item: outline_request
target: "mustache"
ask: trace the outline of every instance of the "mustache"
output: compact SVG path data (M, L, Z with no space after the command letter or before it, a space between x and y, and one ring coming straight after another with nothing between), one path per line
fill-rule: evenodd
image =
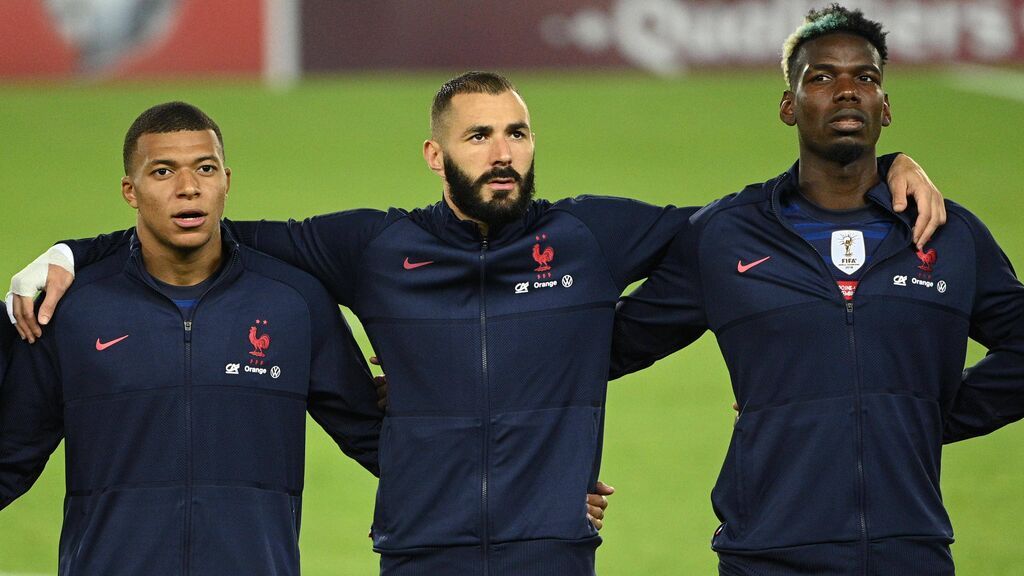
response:
M476 183L485 183L493 179L512 179L518 182L522 182L522 175L511 166L503 166L494 168L483 174L477 179Z

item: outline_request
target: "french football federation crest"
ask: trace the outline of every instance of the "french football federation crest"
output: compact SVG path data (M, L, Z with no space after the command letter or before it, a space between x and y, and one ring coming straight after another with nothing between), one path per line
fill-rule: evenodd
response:
M916 254L921 263L918 268L929 275L933 272L933 268L937 260L937 251L933 248L929 248L927 251L917 250Z
M831 243L831 256L833 264L840 270L850 276L862 267L866 259L865 239L862 231L856 230L840 230L832 232Z
M551 277L550 271L552 268L550 264L556 255L553 247L547 246L542 249L541 242L547 240L547 234L541 234L534 237L537 242L533 245L532 255L533 259L538 265L534 270L537 274L537 279Z
M266 356L265 351L270 345L271 340L269 334L265 333L261 335L258 334L258 330L261 324L265 328L267 324L267 320L257 320L254 325L250 327L249 334L249 343L253 346L253 350L248 353L252 356L262 358Z

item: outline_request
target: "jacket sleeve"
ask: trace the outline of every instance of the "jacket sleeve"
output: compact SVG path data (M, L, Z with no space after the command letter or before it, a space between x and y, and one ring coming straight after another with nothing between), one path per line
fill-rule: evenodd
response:
M1024 287L1017 278L1011 264L985 226L970 214L964 216L973 233L976 257L976 293L971 316L970 337L988 349L987 355L978 363L964 371L961 385L945 420L944 442L949 443L987 434L1024 417Z
M14 326L0 317L0 385L2 385L3 379L10 361L12 350L15 340L17 340L17 334Z
M622 291L634 282L647 277L663 255L668 245L697 208L659 207L632 199L596 196L582 196L559 203L583 222L595 237L606 259L613 279Z
M377 396L371 375L362 354L337 306L324 293L309 305L313 332L311 342L311 380L309 384L308 411L312 417L335 441L344 453L358 462L375 476L379 476L378 444L383 414L377 406Z
M224 221L241 243L299 268L318 278L327 288L338 304L352 306L361 261L367 244L384 228L386 212L369 209L360 209L316 216L300 221L290 220L286 222L274 221L240 222Z
M104 234L93 238L70 240L63 240L59 242L69 246L73 253L75 269L79 270L97 262L111 255L129 244L134 229L127 229Z
M699 270L699 230L696 223L690 221L674 238L663 260L640 287L620 300L616 310L613 332L610 380L641 369L697 340L708 328L704 305L704 296Z
M59 375L51 330L33 345L20 341L14 342L11 362L0 391L0 509L4 508L27 491L41 474L48 459L63 437L63 415Z

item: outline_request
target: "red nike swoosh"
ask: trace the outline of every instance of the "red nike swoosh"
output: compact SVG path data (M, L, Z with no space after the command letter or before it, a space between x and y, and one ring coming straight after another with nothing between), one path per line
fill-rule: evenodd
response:
M404 259L403 265L404 269L409 270L415 269L424 266L428 265L433 263L433 261L429 261L419 262L413 263L409 261L408 257Z
M114 340L104 343L101 342L99 338L97 338L95 346L97 351L102 351L126 339L130 335L126 335L123 336Z
M770 259L770 256L755 261L748 264L744 265L740 259L737 264L737 271L742 274L754 267Z

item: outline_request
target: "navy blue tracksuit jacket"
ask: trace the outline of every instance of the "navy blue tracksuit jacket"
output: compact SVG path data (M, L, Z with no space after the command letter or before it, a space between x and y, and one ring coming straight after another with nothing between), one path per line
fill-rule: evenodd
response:
M8 365L12 348L14 343L19 337L13 324L9 323L6 317L0 315L0 384L1 384Z
M587 576L594 573L594 552L600 540L586 516L585 494L593 488L599 468L614 305L627 285L646 276L692 211L660 208L625 199L585 197L553 203L535 201L521 220L481 237L475 224L459 220L444 202L411 212L360 210L317 217L302 222L233 224L242 241L319 276L339 303L349 306L361 320L389 378L389 405L380 443L381 476L373 525L374 547L380 554L383 575ZM116 235L96 244L76 246L76 263L89 262L91 252L117 240Z
M303 483L305 414L309 412L351 457L376 474L381 413L367 368L332 299L314 278L271 258L225 240L225 266L196 306L191 322L185 322L177 306L159 291L143 268L138 244L133 241L80 272L43 337L33 346L18 341L6 382L0 390L0 509L28 490L63 437L66 447L66 495L58 574L66 576L238 576L299 574L298 537Z
M714 332L729 369L734 393L742 409L711 501L721 522L711 543L720 556L720 574L732 576L953 575L949 546L954 536L940 493L941 444L989 432L1024 416L1024 288L985 226L964 208L947 201L948 223L935 234L921 258L912 244L911 217L892 213L889 191L882 185L869 193L869 200L891 213L894 227L869 261L852 300L847 303L822 257L780 215L780 198L797 192L798 166L780 176L713 203L697 213L672 245L661 267L621 304L615 330L614 374L619 375L644 367L697 338L706 328ZM968 337L990 349L987 358L963 372Z

